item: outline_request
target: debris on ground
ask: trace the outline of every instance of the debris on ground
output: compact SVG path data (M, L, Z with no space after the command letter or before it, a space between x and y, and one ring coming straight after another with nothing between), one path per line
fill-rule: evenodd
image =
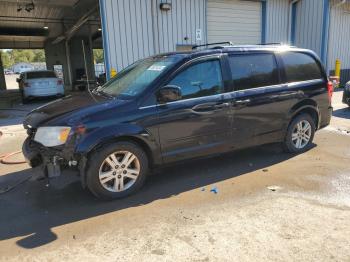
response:
M268 169L264 169L261 171L265 172L268 172Z
M214 187L209 191L214 193L217 194L218 192L218 191L217 187Z
M207 189L203 188L202 187L201 191L205 191Z
M269 189L269 190L274 192L277 191L281 190L283 188L279 186L268 186L267 189Z

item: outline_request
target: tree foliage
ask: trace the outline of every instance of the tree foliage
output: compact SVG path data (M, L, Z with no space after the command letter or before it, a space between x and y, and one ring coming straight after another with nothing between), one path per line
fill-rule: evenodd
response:
M0 50L0 54L2 61L3 66L4 68L8 68L11 67L12 61L11 63L11 58L8 52L3 52L5 51Z
M38 49L14 49L10 50L0 50L1 57L3 64L4 68L8 68L19 62L29 62L27 63L36 62L45 62L45 54L44 50Z
M104 62L104 58L103 49L93 49L93 51L94 59L95 63L102 63Z

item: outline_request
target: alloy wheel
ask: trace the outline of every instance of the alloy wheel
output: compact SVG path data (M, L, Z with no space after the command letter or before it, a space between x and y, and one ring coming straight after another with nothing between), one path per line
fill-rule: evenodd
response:
M128 151L118 151L109 155L102 163L99 170L99 180L102 186L106 189L111 192L121 192L126 190L133 186L137 179L140 173L140 162L136 156L132 153Z
M311 138L312 132L311 124L306 120L303 120L299 122L294 126L292 134L292 142L294 146L298 149L301 149L305 147L309 142Z

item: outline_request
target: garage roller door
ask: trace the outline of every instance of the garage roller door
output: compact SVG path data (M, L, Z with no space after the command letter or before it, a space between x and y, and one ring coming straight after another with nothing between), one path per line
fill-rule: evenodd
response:
M207 15L208 23L208 42L214 42L231 41L235 44L257 44L261 42L261 13L262 15L261 6L261 2L249 1L227 0L209 0L208 3Z

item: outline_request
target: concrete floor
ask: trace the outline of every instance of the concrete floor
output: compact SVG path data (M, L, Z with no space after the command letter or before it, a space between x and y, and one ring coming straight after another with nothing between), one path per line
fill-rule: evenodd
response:
M236 152L205 160L199 160L157 171L155 175L149 177L145 186L140 192L128 198L112 202L101 202L82 189L76 177L68 173L53 182L49 188L45 186L45 181L35 181L35 172L26 165L0 166L0 189L34 173L34 178L5 194L0 194L0 261L31 260L69 261L241 261L350 261L350 110L340 103L341 92L335 92L333 104L335 109L331 125L316 134L313 148L304 154L295 156L282 153L278 146L267 146ZM0 141L0 154L18 149L25 136L20 124L24 111L11 112L11 118L4 119L7 113L0 111L0 129L4 134ZM218 190L217 194L211 191L215 186ZM19 108L28 110L30 105Z

